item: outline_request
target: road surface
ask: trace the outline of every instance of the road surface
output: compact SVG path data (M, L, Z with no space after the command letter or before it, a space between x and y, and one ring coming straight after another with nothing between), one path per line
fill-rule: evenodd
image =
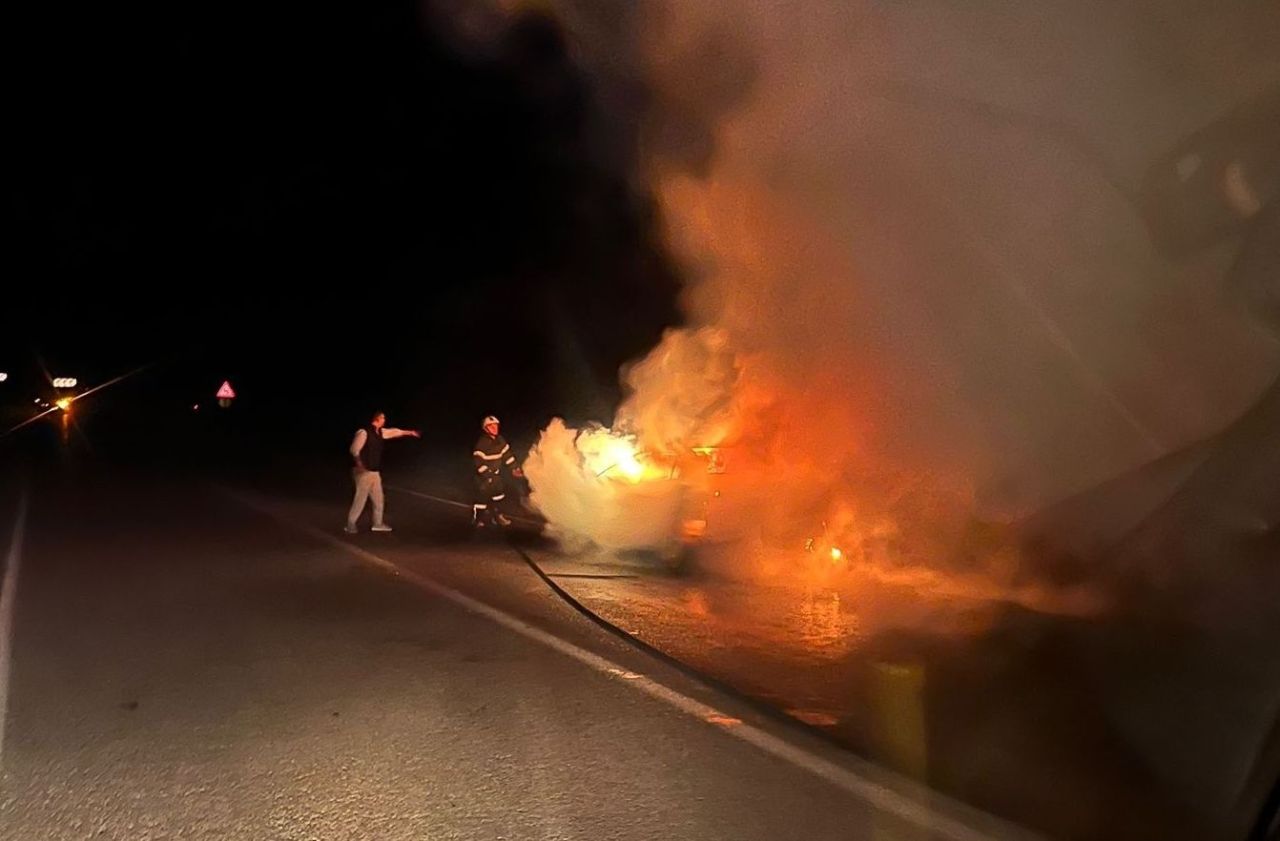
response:
M553 545L533 543L522 549L569 596L619 630L792 718L805 722L855 752L908 773L961 800L1061 839L1237 839L1255 815L1261 787L1274 782L1274 763L1266 746L1276 715L1277 658L1273 624L1255 621L1190 625L1141 609L1080 597L1078 590L1008 593L973 580L916 570L800 569L754 578L723 566L751 567L737 548L697 554L690 567L672 574L653 559L562 555ZM399 504L428 498L408 487ZM396 556L409 568L417 562L412 552Z
M433 516L392 499L396 534L340 539L341 500L236 496L194 483L64 473L0 482L0 524L7 553L4 698L0 839L512 839L899 839L1008 837L1007 827L946 802L695 682L599 629L557 599L506 546L469 542L461 519L446 512ZM17 523L25 525L20 545L11 541Z

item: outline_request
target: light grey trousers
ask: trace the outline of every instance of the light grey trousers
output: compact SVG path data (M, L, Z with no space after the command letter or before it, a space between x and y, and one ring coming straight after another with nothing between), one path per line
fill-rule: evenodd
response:
M348 516L347 523L349 527L354 528L368 500L372 498L373 512L373 525L378 526L383 525L384 509L384 497L380 473L376 471L353 471L355 490L353 501Z

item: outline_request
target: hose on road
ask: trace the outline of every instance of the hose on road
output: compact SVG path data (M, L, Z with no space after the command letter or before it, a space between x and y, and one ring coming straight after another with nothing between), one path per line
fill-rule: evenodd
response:
M702 687L725 696L746 707L767 720L820 739L829 744L845 749L828 731L794 718L776 707L745 693L740 689L695 667L640 638L606 619L581 602L556 581L552 575L546 572L524 548L505 537L505 542L556 597L589 621L609 634L662 663ZM387 486L392 489L431 502L471 510L470 504L398 486ZM531 525L541 525L531 518L514 517L516 521Z

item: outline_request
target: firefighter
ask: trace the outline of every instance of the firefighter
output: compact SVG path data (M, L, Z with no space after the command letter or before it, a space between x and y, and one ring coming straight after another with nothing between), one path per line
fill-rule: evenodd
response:
M483 432L476 444L473 453L473 458L478 489L477 499L473 506L473 522L478 529L494 524L505 527L510 525L511 521L501 510L506 494L505 476L522 477L522 472L516 464L516 458L509 445L500 434L500 420L492 415L484 418L482 425Z

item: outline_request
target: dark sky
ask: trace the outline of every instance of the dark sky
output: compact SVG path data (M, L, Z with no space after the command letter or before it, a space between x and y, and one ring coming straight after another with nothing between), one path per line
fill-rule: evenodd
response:
M20 5L6 17L8 173L4 209L9 266L0 318L0 370L10 370L7 403L33 392L38 365L92 383L139 364L158 362L126 394L138 404L188 408L226 377L235 378L244 409L264 425L291 421L315 444L352 425L368 406L385 406L404 421L455 433L489 410L530 431L552 414L607 416L616 398L616 367L653 344L663 327L674 322L677 279L659 241L650 200L634 193L616 161L629 159L629 137L595 106L589 81L569 60L553 23L526 17L486 56L456 54L416 2L348 2L312 4Z

